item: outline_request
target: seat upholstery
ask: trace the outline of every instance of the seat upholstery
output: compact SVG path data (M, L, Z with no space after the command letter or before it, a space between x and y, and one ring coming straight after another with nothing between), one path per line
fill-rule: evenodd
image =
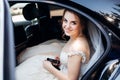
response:
M28 45L31 46L32 46L45 41L50 39L54 38L52 31L53 30L50 24L50 14L49 7L47 5L39 3L38 4L34 3L35 4L27 4L23 9L23 15L25 18L27 20L32 22L32 24L29 25L25 27L25 29L28 39ZM37 23L33 22L32 21L36 18L37 19Z
M25 31L27 36L27 45L30 46L35 45L39 43L39 35L40 37L39 31L40 25L39 27L38 20L36 21L38 22L33 22L33 21L36 17L36 20L39 16L39 14L38 9L37 9L35 4L34 3L32 4L28 4L24 7L22 13L23 11L23 15L26 20L31 22L31 24L30 24L25 27Z

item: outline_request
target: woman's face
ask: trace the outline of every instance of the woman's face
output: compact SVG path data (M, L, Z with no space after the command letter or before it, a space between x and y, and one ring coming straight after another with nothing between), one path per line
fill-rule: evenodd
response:
M73 13L68 11L66 11L63 17L63 20L62 27L64 31L67 36L78 36L82 30L82 27L81 26L79 17Z

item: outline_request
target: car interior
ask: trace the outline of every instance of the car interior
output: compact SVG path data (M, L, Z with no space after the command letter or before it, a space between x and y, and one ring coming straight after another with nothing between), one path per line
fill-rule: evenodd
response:
M20 24L19 25L14 27L15 35L15 40L16 50L17 52L21 51L22 46L23 47L27 47L26 46L28 47L36 45L45 41L48 40L56 38L57 39L63 39L61 38L62 34L62 30L61 25L60 19L61 21L62 16L57 16L50 18L50 14L49 7L44 4L40 5L42 4L39 5L38 3L38 7L37 9L35 4L28 4L23 8L22 13L23 15L26 20L27 21L31 22L31 23L25 26L24 26ZM19 23L14 23L15 25ZM38 9L39 7L39 11Z
M17 58L20 54L20 53L24 51L24 50L29 48L29 49L34 47L40 44L47 43L45 44L50 43L56 41L56 40L63 41L63 42L68 40L69 38L70 37L65 37L63 40L63 32L61 26L62 14L65 8L59 6L42 3L28 3L22 8L20 8L22 11L21 15L22 14L25 20L26 21L22 21L14 22L13 20L14 30L15 47L16 57L16 65L19 65L19 61L18 63ZM107 47L107 45L105 37L99 29L99 27L98 29L94 23L93 23L88 19L87 23L88 29L88 33L92 34L88 36L92 37L90 41L92 46L91 55L91 59L90 59L88 68L86 69L84 74L88 74L85 72L90 71L91 67L92 69L93 67L92 72L95 71L96 67L95 69L94 65L97 65L100 61L102 57L100 56L105 56L102 54L106 52L105 51ZM61 14L60 11L58 15L57 16L55 12L59 11L60 10L61 10ZM12 6L18 3L10 3L11 7ZM51 41L52 40L54 41ZM93 44L95 45L92 45Z

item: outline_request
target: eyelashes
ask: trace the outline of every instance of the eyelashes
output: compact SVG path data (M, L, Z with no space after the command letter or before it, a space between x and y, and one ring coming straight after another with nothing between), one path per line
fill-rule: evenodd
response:
M71 21L70 24L75 25L78 23L75 21ZM68 21L68 20L64 18L63 21L65 23L69 22Z
M76 25L76 22L74 21L70 22L74 25Z
M66 20L64 17L63 22L67 23L67 18Z

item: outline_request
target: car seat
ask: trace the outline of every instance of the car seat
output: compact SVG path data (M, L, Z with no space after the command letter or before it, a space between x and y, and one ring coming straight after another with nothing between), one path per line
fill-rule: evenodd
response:
M37 19L39 16L39 14L38 9L37 9L35 4L34 3L32 4L28 4L24 7L22 13L23 11L23 15L26 20L32 22L32 23L26 26L25 29L25 30L27 37L28 46L30 46L38 44L39 42L40 32L39 34L40 27L38 22L38 19ZM37 20L35 20L36 18Z
M50 33L51 34L49 30L50 26L49 27L50 14L48 6L47 6L43 4L37 4L33 3L33 4L30 3L26 5L23 9L23 15L25 18L27 20L32 22L33 23L25 27L26 35L27 33L28 42L28 46L33 46L40 43L45 41L49 39L51 39ZM36 19L38 20L35 20Z

